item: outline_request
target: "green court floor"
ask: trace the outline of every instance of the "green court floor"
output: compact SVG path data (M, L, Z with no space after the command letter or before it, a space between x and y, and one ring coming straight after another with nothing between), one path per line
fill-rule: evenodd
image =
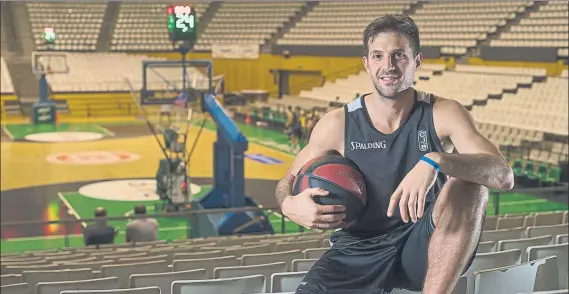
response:
M40 133L65 132L80 132L101 134L105 137L113 137L114 133L98 124L88 123L63 123L59 125L43 124L38 125L28 124L9 124L2 126L6 134L13 140L24 140L28 135Z

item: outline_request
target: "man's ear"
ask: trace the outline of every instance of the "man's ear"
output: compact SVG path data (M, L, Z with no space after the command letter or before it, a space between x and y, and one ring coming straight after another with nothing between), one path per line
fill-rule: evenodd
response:
M363 56L362 59L362 60L364 67L369 74L369 71L367 63L367 56Z
M417 70L422 66L423 60L424 57L422 53L419 52L415 58L416 63L417 67L416 68Z

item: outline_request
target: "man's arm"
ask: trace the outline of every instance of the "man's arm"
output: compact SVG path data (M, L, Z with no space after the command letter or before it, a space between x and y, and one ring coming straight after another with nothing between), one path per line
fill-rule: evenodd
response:
M450 176L466 181L501 190L509 190L513 188L514 184L514 177L512 169L497 147L490 141L480 134L472 117L468 111L457 101L438 98L435 104L434 113L435 126L439 136L450 138L458 154L438 153L430 153L425 155L437 162L440 166L440 171Z
M291 195L294 180L299 170L310 160L316 157L325 155L328 151L337 151L343 154L344 119L344 110L341 108L330 111L322 117L314 127L307 145L300 151L284 176L277 185L276 190L276 198L279 205L282 206L284 200Z

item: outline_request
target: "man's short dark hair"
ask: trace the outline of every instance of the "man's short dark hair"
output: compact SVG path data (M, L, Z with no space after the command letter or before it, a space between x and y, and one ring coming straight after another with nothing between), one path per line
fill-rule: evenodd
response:
M146 212L146 207L142 204L137 204L134 209L134 213L137 214L145 214Z
M419 52L420 45L419 30L412 18L408 16L388 14L376 19L367 26L363 33L363 43L365 56L367 56L369 52L369 42L374 40L377 35L383 32L396 32L406 37L411 44L414 56Z
M107 213L106 214L106 210L102 207L99 207L95 209L95 214L94 212L95 217L105 217Z

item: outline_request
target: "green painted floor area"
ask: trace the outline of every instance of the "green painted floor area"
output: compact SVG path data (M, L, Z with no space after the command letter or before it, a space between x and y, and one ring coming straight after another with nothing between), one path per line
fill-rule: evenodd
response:
M97 124L89 123L63 123L59 125L43 124L38 125L28 124L9 124L3 126L5 133L13 140L23 140L27 135L39 133L62 132L78 132L97 133L102 135L105 137L113 137L114 133L107 129Z

